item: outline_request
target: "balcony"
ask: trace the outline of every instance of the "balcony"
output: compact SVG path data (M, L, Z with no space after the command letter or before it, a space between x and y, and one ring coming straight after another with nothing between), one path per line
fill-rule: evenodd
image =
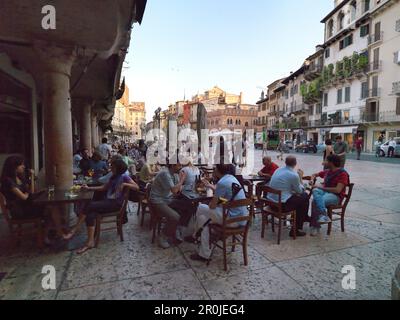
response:
M321 65L310 65L304 74L306 80L308 81L312 81L319 77L321 75L323 68Z
M369 64L366 71L368 74L373 73L380 72L382 69L382 62L380 59L379 61L375 61Z
M375 113L369 112L363 111L360 116L359 123L383 123L400 122L400 115L396 114L396 112L394 111L376 112Z
M392 93L393 95L397 95L400 96L400 81L398 82L394 82L392 88Z
M294 106L290 108L290 112L293 113L300 113L308 111L308 106L305 104L300 104L295 106Z
M383 40L383 32L378 32L373 34L368 37L368 45L370 46L375 44Z
M371 88L373 89L369 89L367 94L367 98L370 99L375 99L380 97L381 95L381 88Z

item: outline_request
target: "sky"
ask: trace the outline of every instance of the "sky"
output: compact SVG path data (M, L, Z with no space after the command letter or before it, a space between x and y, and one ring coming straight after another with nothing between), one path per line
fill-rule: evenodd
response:
M263 89L275 80L284 77L297 70L308 56L315 52L315 46L324 42L324 26L320 22L333 8L333 0L187 0L148 0L142 25L135 24L129 50L123 72L130 90L130 101L142 101L146 103L147 121L151 121L155 110L159 107L166 109L168 105L184 98L189 99L197 93L202 93L216 85L227 92L237 94L243 91L244 103L256 104Z

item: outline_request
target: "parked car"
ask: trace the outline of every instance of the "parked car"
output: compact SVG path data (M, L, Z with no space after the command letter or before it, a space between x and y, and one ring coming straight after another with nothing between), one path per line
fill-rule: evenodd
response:
M382 157L386 157L388 154L389 146L389 142L391 141L387 141L387 142L381 145L380 152L380 156ZM400 137L398 137L394 139L396 141L395 156L400 156Z
M317 153L317 147L313 141L307 141L303 143L296 146L295 149L296 152L311 153L309 152Z

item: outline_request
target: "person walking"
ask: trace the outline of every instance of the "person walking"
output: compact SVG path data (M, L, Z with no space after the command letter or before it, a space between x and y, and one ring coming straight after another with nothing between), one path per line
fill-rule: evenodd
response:
M337 136L336 138L336 142L334 146L334 153L340 157L341 161L341 168L343 168L345 167L346 159L346 155L348 151L348 146L346 142L344 142L342 137L341 136Z
M394 158L395 156L396 141L395 141L393 137L392 137L389 142L388 157L389 158Z
M361 156L363 145L363 140L362 136L359 136L355 143L355 145L357 153L357 160L361 160Z

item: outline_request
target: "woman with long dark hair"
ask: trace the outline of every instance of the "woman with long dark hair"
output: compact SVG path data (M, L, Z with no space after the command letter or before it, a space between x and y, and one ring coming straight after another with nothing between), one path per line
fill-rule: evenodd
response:
M123 160L119 159L111 162L111 168L113 175L108 183L100 187L89 187L85 185L81 188L84 190L102 192L106 193L105 199L98 201L93 201L84 208L80 214L79 219L77 224L65 239L68 240L72 239L73 237L79 229L84 220L86 221L88 237L86 245L77 251L78 254L82 254L89 250L94 248L95 244L94 239L96 215L119 211L122 207L124 199L124 190L125 188L137 191L139 190L138 185L126 174L127 166Z
M34 188L34 180L30 181L27 173L24 159L19 156L11 156L5 160L0 180L1 186L0 191L6 199L7 207L9 210L12 218L18 220L23 220L37 218L41 217L45 218L45 208L39 206L35 206L32 199L35 197ZM61 228L60 218L58 214L52 212L52 219L55 225L58 236L62 237L64 236Z

